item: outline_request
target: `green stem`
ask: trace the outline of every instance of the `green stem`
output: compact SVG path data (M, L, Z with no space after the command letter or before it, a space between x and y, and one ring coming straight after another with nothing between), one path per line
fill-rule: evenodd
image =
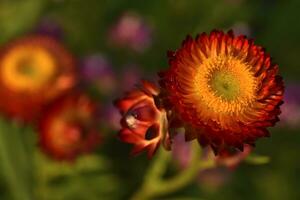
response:
M201 149L197 143L193 141L192 157L188 167L173 177L166 180L162 180L161 178L167 167L168 162L170 158L170 155L166 153L163 149L160 150L158 155L152 166L151 166L146 174L143 185L139 191L132 197L132 200L146 200L156 196L160 196L172 193L186 186L194 180L196 175L199 173L199 170L203 170L214 166L214 161L210 160L202 162L200 162L201 153Z
M211 167L215 164L211 160L203 162L200 162L201 150L201 149L197 143L194 143L193 153L191 161L189 164L189 166L180 173L174 177L166 180L162 180L157 188L157 189L156 193L159 195L163 195L171 193L177 191L177 190L186 186L193 181L198 174L200 170L203 170Z
M160 148L152 164L149 168L145 175L142 187L136 192L132 198L132 200L144 200L148 199L151 195L153 189L158 181L157 179L158 179L162 176L165 171L167 167L167 164L170 158L169 152L165 151L164 149Z
M34 188L34 193L36 198L40 200L44 200L46 199L47 189L47 172L46 172L44 164L40 157L41 157L40 152L37 152L37 150L34 154L35 179L36 184Z

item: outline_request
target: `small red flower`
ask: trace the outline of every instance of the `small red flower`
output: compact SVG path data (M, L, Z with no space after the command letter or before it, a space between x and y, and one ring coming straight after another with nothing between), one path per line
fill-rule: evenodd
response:
M159 146L162 141L168 149L168 144L167 121L166 114L165 110L157 106L155 100L159 94L159 89L153 84L147 81L143 81L141 87L133 90L125 94L125 97L120 99L115 102L115 106L119 109L122 116L121 122L122 128L119 134L120 139L125 142L134 144L134 147L131 153L135 154L139 153L144 150L148 150L148 157L152 157L152 156Z
M253 41L248 39L244 36L240 36L236 37L231 31L226 34L221 31L212 31L208 36L205 32L194 39L189 36L182 44L181 48L174 52L169 52L169 63L170 67L164 72L160 73L161 78L160 83L162 87L162 92L166 98L165 105L171 108L173 113L179 117L184 123L186 128L186 136L187 140L198 139L203 146L210 145L214 150L217 153L227 148L233 147L242 150L245 143L253 145L258 138L262 137L269 136L268 127L272 126L279 120L280 106L282 103L284 86L282 79L278 74L278 66L272 63L270 56L261 46L255 45Z
M101 139L95 124L95 116L96 108L89 98L83 95L76 94L63 97L57 100L47 107L41 118L39 126L40 146L45 153L54 159L59 160L65 160L72 161L81 154L90 152L98 145Z

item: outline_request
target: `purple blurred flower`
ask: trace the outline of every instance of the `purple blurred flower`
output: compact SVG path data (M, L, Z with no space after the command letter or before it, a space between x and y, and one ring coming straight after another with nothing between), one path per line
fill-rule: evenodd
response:
M183 168L187 167L190 161L191 157L191 148L190 144L185 141L184 136L184 130L180 130L176 136L173 141L173 147L172 151L174 159L179 165L182 169Z
M252 36L251 35L251 29L249 25L250 24L248 24L244 22L236 22L232 27L232 29L235 35L244 35L248 37Z
M128 64L124 66L123 65L123 69L121 74L119 86L120 86L120 90L123 91L131 90L141 79L142 77L141 67L136 64Z
M49 18L43 18L38 24L34 31L34 33L45 35L48 35L57 39L60 40L63 38L63 31L61 26L55 21Z
M290 84L286 86L285 90L284 103L282 106L282 113L280 116L280 120L281 118L280 124L283 126L287 126L291 128L299 128L300 126L300 84Z
M208 189L212 191L212 192L218 189L227 183L230 179L233 173L233 172L226 168L222 167L218 167L216 168L205 170L199 173L197 181L199 184L199 185L203 186Z
M107 126L112 130L120 130L121 128L120 122L121 118L121 116L118 109L111 103L108 106L107 104L103 110L102 116L105 118L105 126Z
M142 52L147 48L150 46L152 39L152 33L151 29L144 21L141 17L135 14L129 13L124 13L120 18L116 24L112 26L109 32L109 40L113 45L121 47L126 47L138 52Z
M110 94L115 90L116 86L116 78L111 65L110 63L103 55L99 54L96 54L88 56L82 60L81 71L82 78L85 84L92 84L96 86L102 94Z

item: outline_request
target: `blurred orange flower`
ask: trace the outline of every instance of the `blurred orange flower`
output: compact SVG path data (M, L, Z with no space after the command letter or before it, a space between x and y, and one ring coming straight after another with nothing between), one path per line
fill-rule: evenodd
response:
M90 152L98 145L101 139L98 131L96 127L96 122L95 117L96 111L96 107L89 98L83 95L76 94L74 95L68 95L57 100L47 107L44 111L39 124L39 128L40 146L44 152L54 159L72 161L81 154Z
M279 107L282 103L283 93L284 89L282 79L278 74L278 66L272 63L270 57L261 46L255 45L252 40L249 40L243 35L236 37L231 31L226 34L220 31L212 31L208 36L205 32L194 39L188 36L181 46L176 52L169 52L169 63L170 67L167 71L160 73L161 78L160 83L167 99L167 104L173 105L173 112L185 123L186 129L186 138L191 139L198 139L203 146L210 145L216 153L229 147L234 147L242 150L245 143L253 145L256 139L260 137L264 137L269 135L267 127L272 126L277 122L280 111Z
M24 121L30 121L35 118L41 107L50 101L56 98L74 86L75 82L75 64L72 56L59 42L52 38L47 36L40 36L34 35L32 36L25 37L9 43L1 49L0 54L0 110L7 116Z

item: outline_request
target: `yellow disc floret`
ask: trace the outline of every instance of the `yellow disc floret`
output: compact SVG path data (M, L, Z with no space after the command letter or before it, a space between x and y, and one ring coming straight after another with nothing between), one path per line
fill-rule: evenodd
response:
M16 49L11 50L4 58L1 70L2 79L5 85L11 89L15 91L34 91L44 86L53 76L55 72L56 65L54 58L49 52L42 48L38 47L28 47L24 46Z
M236 59L229 56L219 56L217 57L213 57L206 60L199 66L196 74L195 75L194 87L195 93L202 107L212 111L215 113L232 114L237 113L235 112L241 113L251 102L255 101L256 80L253 74L249 69L247 65Z

